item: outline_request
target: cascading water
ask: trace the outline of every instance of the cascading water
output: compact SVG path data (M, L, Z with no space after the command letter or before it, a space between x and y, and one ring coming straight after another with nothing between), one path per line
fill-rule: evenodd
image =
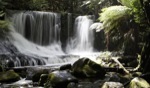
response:
M13 19L11 19L14 24L14 26L17 32L18 32L31 41L37 44L42 45L49 45L53 43L58 43L56 44L60 43L60 31L61 27L60 29L61 24L60 17L61 17L60 14L56 13L48 12L30 11L25 11L27 12L22 12L14 14L12 18Z
M74 53L89 52L93 52L94 48L93 47L93 42L94 38L93 35L93 31L91 30L89 30L90 25L93 23L92 16L78 16L75 20L74 29L75 33L74 37L69 40L66 51L69 53Z
M44 60L46 64L50 64L66 62L69 60L67 59L65 59L59 58L65 55L63 51L62 51L60 39L60 27L61 23L60 18L60 14L49 12L28 11L27 11L25 12L20 12L13 14L12 18L10 17L11 22L12 20L13 26L10 26L12 31L11 30L9 39L16 47L20 52L29 56L40 56L46 58ZM23 38L26 37L27 39ZM13 30L14 29L16 30ZM31 41L28 41L29 40Z
M14 29L17 31L12 31L10 32L10 36L9 38L10 40L20 52L29 56L39 56L47 58L43 60L48 64L64 63L69 62L73 62L77 59L76 54L74 58L64 58L61 57L65 57L69 55L67 54L71 54L79 52L93 52L94 48L93 47L93 41L94 39L92 30L89 30L90 25L93 23L92 16L81 16L77 17L75 21L74 28L75 34L73 38L69 38L69 40L66 49L66 55L62 49L60 39L60 27L61 23L60 18L60 14L49 12L28 11L24 12L15 13L12 18L10 18L13 23L13 26L14 28L11 27L10 29ZM67 27L70 28L70 26Z

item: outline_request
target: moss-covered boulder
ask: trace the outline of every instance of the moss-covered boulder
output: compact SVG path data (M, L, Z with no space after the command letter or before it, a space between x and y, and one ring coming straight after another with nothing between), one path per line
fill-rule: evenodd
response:
M14 82L20 80L20 76L12 70L11 70L4 72L0 72L0 82Z
M55 88L66 88L67 86L70 82L75 82L76 83L79 81L73 76L72 76L70 72L65 70L66 71L55 71L49 74L48 79L48 80L44 86L44 88L52 88L50 87Z
M148 82L142 78L137 77L132 80L131 81L129 85L129 88L150 88L150 86Z
M78 77L96 77L103 78L104 77L106 72L105 71L100 65L91 60L87 58L80 58L80 59L76 61L73 65L72 70L73 74Z
M124 88L123 84L122 84L118 82L105 82L101 88Z

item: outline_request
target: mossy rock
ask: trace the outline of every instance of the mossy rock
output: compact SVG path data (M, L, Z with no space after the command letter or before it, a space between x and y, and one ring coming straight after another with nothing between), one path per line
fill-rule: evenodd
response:
M14 82L20 80L20 76L12 70L11 70L4 72L0 72L0 82Z
M73 64L72 70L73 74L78 77L94 77L103 78L106 72L105 71L101 66L88 58L82 58L78 60Z
M44 86L44 88L52 88L50 87L55 88L66 88L67 86L70 82L75 82L76 83L79 81L73 76L72 76L70 72L65 70L66 71L55 71L49 74L48 79L48 80Z
M148 82L142 78L137 77L135 78L130 82L129 87L130 88L150 88L150 86Z
M123 84L122 84L118 82L105 82L101 88L124 88Z

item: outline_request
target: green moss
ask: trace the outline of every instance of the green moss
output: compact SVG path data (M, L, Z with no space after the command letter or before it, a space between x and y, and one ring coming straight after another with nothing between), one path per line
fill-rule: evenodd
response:
M4 72L0 72L0 82L11 82L18 81L20 78L20 76L12 70L11 70Z

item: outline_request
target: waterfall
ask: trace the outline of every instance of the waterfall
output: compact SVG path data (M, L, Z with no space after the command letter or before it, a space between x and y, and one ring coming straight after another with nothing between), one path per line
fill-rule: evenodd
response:
M75 32L74 37L69 40L66 51L69 53L74 53L89 52L93 52L94 48L93 47L93 39L94 41L93 31L91 30L89 30L89 28L93 22L92 17L93 16L79 16L75 19L74 30Z
M15 13L12 18L13 19L11 19L14 24L14 26L17 32L18 32L28 39L29 40L37 44L42 45L48 45L54 43L60 43L60 31L61 27L60 29L61 24L60 17L61 17L60 14L56 13L48 12L30 11L24 11L26 12L21 11L23 12Z
M48 12L30 11L24 11L26 12L21 11L21 12L14 13L11 17L8 17L10 21L11 21L13 26L9 26L12 31L10 32L9 39L16 48L22 53L29 56L38 56L43 57L47 59L44 59L45 63L48 64L60 63L69 61L70 60L66 59L59 58L65 55L61 47L60 36L61 27L60 14L56 13ZM40 58L42 59L44 58Z
M68 41L66 47L66 54L62 49L60 37L61 27L61 22L60 18L61 18L60 14L56 13L49 12L29 11L22 11L13 14L12 17L7 17L12 21L13 25L12 23L13 26L9 26L12 31L10 32L9 39L12 43L20 52L29 56L40 56L46 58L45 60L44 58L45 63L48 64L63 63L72 61L74 62L78 57L79 59L78 55L75 55L75 58L70 57L69 53L70 54L72 55L74 53L79 52L88 52L90 53L94 51L93 44L94 37L93 34L93 30L89 30L89 28L93 22L93 20L92 16L79 16L75 19L74 26L74 32L72 33L71 34L74 34L74 36L70 36L70 33L72 31L68 30L73 26L69 25L65 28L69 31L67 31ZM72 19L70 19L72 15L70 14L68 14L68 24L70 24L70 23Z

